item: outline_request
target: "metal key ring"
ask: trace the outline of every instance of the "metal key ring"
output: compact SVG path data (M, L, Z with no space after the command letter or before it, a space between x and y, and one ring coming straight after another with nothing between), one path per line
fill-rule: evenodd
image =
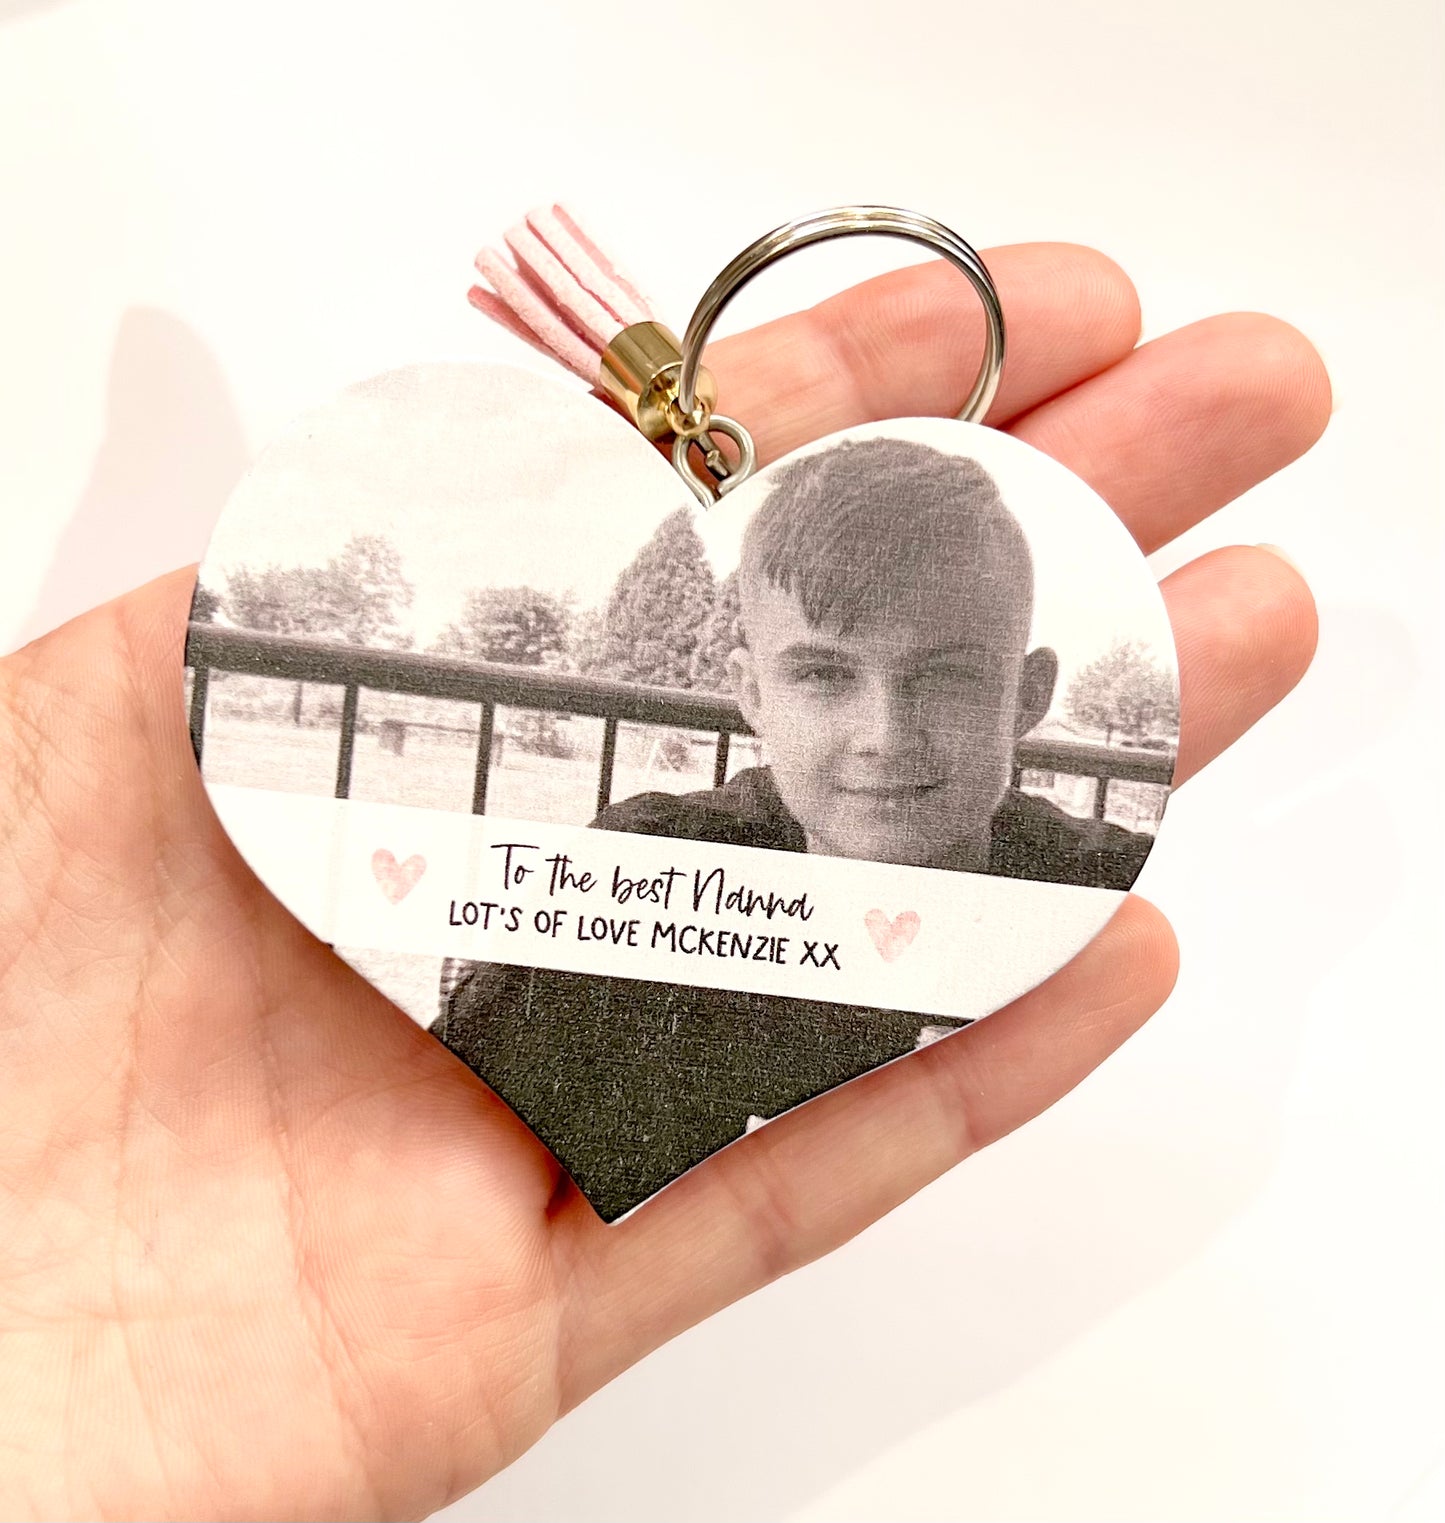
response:
M882 206L854 206L829 209L781 225L746 248L716 277L696 306L682 341L677 406L683 418L691 415L696 405L695 389L704 346L723 307L750 281L776 260L809 245L852 235L871 234L903 238L933 248L968 277L982 303L986 321L985 348L979 373L958 416L962 421L978 421L987 413L1000 384L1005 352L1004 318L996 287L980 256L965 240L935 219L905 209ZM712 500L687 465L688 442L680 439L673 460L702 500ZM717 488L719 495L741 483L754 467L748 450L743 459ZM730 437L734 428L746 433L734 420L728 419Z

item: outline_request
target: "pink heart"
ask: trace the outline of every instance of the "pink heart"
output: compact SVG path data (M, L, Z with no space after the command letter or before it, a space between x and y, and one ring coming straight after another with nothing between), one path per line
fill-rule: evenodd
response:
M881 910L871 909L865 916L865 923L880 955L887 962L895 961L911 943L919 931L921 924L920 916L912 910L903 912L891 921Z
M398 863L392 852L383 848L374 852L371 861L372 871L384 895L394 904L398 903L408 895L425 872L426 866L425 858L419 855L413 855L404 862Z

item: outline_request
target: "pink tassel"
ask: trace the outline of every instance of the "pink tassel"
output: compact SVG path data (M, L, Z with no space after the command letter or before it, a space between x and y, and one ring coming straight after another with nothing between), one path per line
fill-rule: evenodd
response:
M467 294L472 305L508 331L549 356L593 386L597 383L602 352L621 330L634 324L653 320L651 305L562 206L535 210L504 236L515 268L497 250L482 249L474 262L486 285L474 285Z

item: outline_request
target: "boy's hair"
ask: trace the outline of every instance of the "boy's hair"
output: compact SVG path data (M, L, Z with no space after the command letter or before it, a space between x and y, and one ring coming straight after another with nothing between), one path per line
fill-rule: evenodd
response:
M745 599L748 579L759 576L796 598L811 626L837 626L845 635L861 624L899 616L910 585L943 576L956 577L957 556L947 553L950 546L963 546L974 558L993 546L1004 549L1012 569L1007 595L1029 611L1033 593L1032 559L1022 530L1002 501L995 481L978 462L903 439L849 441L786 465L745 530L738 576Z

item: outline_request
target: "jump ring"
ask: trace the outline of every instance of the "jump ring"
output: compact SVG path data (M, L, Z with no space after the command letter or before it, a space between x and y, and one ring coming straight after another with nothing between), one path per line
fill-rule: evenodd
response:
M756 449L750 433L737 421L719 414L712 414L707 425L708 434L719 433L732 440L740 452L737 466L724 478L713 486L693 472L690 452L697 439L680 435L675 437L672 449L672 464L705 508L751 475L756 467Z

